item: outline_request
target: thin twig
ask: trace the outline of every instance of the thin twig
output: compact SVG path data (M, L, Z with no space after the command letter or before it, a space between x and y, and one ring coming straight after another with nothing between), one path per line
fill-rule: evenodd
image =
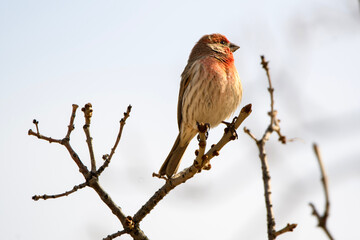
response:
M252 134L248 128L244 127L244 129L243 129L246 134L248 134L256 143L258 141L254 134Z
M50 142L48 143L53 143L53 142L57 143L62 144L62 140L60 139L53 139L53 138L42 135L38 132L36 133L31 129L28 130L28 135L36 136L37 138Z
M73 189L60 194L50 195L45 194L43 195L35 195L31 198L36 201L40 199L46 200L49 199L53 199L62 197L67 196L77 191L78 190L83 188L87 186L88 184L86 182L78 185L76 185L72 188Z
M194 164L180 172L176 174L167 180L165 184L143 205L133 217L133 221L137 224L142 221L142 220L169 192L177 186L185 182L196 174L204 167L205 167L214 156L218 156L220 151L224 145L230 141L235 139L234 137L235 131L246 118L250 115L251 111L251 104L249 104L244 107L240 111L239 115L233 123L228 126L222 137L217 144L212 146L206 153L201 156L199 149L197 158L201 158L204 156L208 156L202 159L202 164L197 164L194 160ZM154 176L158 176L155 173Z
M272 86L271 78L270 76L268 64L270 62L266 61L265 62L265 58L262 54L261 59L261 64L263 68L266 72L267 77L269 86L268 89L268 90L270 94L270 107L271 109L269 113L271 122L270 124L271 126L275 125L276 110L275 112L274 109L274 97L273 95L274 89Z
M265 149L265 144L269 139L270 135L275 131L279 137L279 141L285 144L286 142L286 137L281 134L280 131L279 121L277 118L277 112L274 108L274 98L273 94L274 90L271 80L269 71L268 62L266 61L264 56L261 56L261 64L266 72L267 77L269 86L268 89L270 96L270 112L267 113L270 117L270 123L263 135L261 139L257 139L250 131L248 128L244 127L244 132L250 136L255 142L258 148L259 152L259 157L261 161L261 165L263 181L264 189L265 202L267 215L267 226L268 240L274 240L279 235L286 232L291 231L296 227L296 224L289 224L281 230L276 231L276 225L273 210L273 206L271 198L271 189L269 168L268 164L267 155Z
M125 230L121 230L123 231L119 231L113 234L109 235L105 238L102 239L104 240L110 240L115 239L115 238L127 233L129 231Z
M297 224L290 224L288 223L284 228L279 230L276 233L275 231L275 235L276 237L284 233L288 232L292 232L297 226Z
M55 139L40 134L38 128L38 121L34 120L33 122L36 126L37 130L37 133L36 133L30 129L28 131L28 135L36 136L38 138L42 140L48 141L50 143L54 142L65 146L67 149L71 157L77 165L78 166L80 171L86 179L88 178L90 174L87 168L82 162L79 157L76 153L72 148L69 142L70 140L70 135L71 131L66 134L65 138L61 139ZM75 118L76 106L75 108L73 104L72 116ZM73 117L71 117L69 126L70 125L72 124L74 120Z
M85 121L85 123L83 127L86 137L86 141L88 146L90 156L91 166L91 171L94 173L96 170L96 163L94 155L93 147L92 142L92 138L90 134L90 126L93 109L92 111L92 105L89 103L88 103L81 109L84 113Z
M272 86L272 84L269 69L268 64L269 66L269 61L266 61L264 56L261 56L261 64L266 73L268 81L269 86L268 89L270 97L270 112L267 113L270 117L270 123L268 129L264 134L263 138L268 140L269 135L274 131L278 134L279 138L278 140L284 144L287 142L286 137L281 134L279 125L280 121L277 117L277 112L274 108L274 89Z
M334 239L332 235L330 233L327 227L327 221L329 214L330 204L328 188L328 182L326 173L322 159L319 148L318 147L314 142L313 147L314 151L318 161L321 173L321 181L323 186L325 197L325 206L323 215L320 215L315 206L313 203L309 203L309 204L312 209L312 214L317 218L318 222L318 227L322 228L330 240Z
M39 123L35 118L33 121L34 126L35 124L37 134L40 134L38 125Z
M72 112L69 125L68 126L68 131L65 137L65 138L70 139L70 135L71 133L75 128L74 124L74 120L76 116L76 111L78 107L78 105L74 104L72 104Z
M109 164L114 154L119 142L121 138L123 129L127 119L130 115L131 110L132 106L130 105L129 105L126 112L124 112L124 116L120 121L120 126L116 141L115 142L115 143L111 150L110 154L107 154L103 155L103 158L104 162L101 167L97 170L96 175L99 176L105 169Z

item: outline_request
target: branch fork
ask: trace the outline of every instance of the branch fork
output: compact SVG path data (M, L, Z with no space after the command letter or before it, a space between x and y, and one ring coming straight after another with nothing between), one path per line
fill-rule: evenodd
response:
M316 157L318 161L321 173L321 181L323 186L325 197L325 206L324 211L322 215L318 212L314 204L313 203L309 203L309 204L312 209L312 215L313 215L317 218L318 222L318 227L320 227L325 233L330 240L334 239L327 227L327 221L329 214L330 204L328 186L328 182L326 173L322 158L320 152L319 148L317 144L313 144L313 149L315 153Z
M270 182L271 178L270 176L268 163L267 156L265 149L265 144L269 139L270 135L274 132L278 134L280 142L284 144L287 142L286 137L281 134L279 125L280 121L277 117L277 112L274 108L274 95L273 97L274 89L272 86L269 70L268 64L269 62L265 60L265 56L261 56L261 64L266 73L268 81L269 86L268 91L270 95L270 110L268 114L270 118L270 122L263 135L259 140L248 128L244 127L244 132L249 135L250 138L255 141L259 151L259 157L261 162L261 166L263 179L265 202L267 214L267 224L268 240L274 240L278 236L286 232L292 231L296 228L297 224L287 224L287 226L276 232L275 223L275 219L273 211L273 206L271 198L271 187Z
M130 114L131 106L129 106L124 114L124 116L120 122L120 127L118 135L113 148L111 150L110 154L105 154L103 158L104 162L100 168L96 169L95 159L90 131L90 127L92 114L92 106L89 102L81 109L84 113L85 123L83 127L85 134L90 156L91 167L91 171L89 171L76 152L75 152L70 144L70 137L71 133L74 129L74 121L78 105L72 104L72 112L66 135L63 139L55 139L40 134L38 123L37 119L33 121L36 128L36 132L29 130L28 134L51 143L53 142L62 145L67 149L69 154L76 164L86 181L82 184L76 185L70 190L60 194L52 195L36 195L31 198L36 201L40 199L47 200L67 196L87 186L94 189L105 204L110 208L113 213L119 220L125 229L105 238L106 239L112 239L125 233L130 234L135 240L144 240L148 239L139 227L140 226L134 224L131 216L126 216L121 209L112 200L108 193L102 189L98 181L99 177L109 164L117 146L121 138L122 131L126 121Z

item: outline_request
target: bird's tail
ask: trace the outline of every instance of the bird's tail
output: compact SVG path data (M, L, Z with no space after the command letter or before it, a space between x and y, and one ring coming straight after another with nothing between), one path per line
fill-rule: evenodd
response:
M181 160L182 157L190 141L186 142L183 146L180 146L180 132L169 154L160 169L159 172L160 175L166 175L170 178L172 175L176 173L180 164Z

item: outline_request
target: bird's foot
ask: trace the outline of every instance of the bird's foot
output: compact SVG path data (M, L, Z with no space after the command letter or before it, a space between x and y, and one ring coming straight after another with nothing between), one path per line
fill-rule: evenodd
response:
M231 132L231 140L234 140L238 138L238 135L235 128L235 123L237 119L237 117L234 117L231 123L224 121L221 122L224 123L227 127L224 129L225 133Z
M160 173L155 173L155 171L152 175L152 177L156 177L160 179L168 180L168 177L165 175L160 175Z
M210 128L210 124L208 123L201 123L197 122L197 126L200 133L205 133L205 139L209 138L208 137L208 131ZM197 138L198 141L200 141L200 135L198 135Z

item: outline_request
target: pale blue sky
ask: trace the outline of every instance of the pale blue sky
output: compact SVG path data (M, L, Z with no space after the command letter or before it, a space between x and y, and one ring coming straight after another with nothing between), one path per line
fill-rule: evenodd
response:
M204 34L219 32L241 47L235 54L235 60L244 88L243 105L253 103L253 113L244 124L260 137L268 123L269 99L265 74L260 65L260 55L264 54L269 61L275 92L275 107L278 111L283 133L289 138L298 138L295 142L282 146L273 136L267 146L272 180L274 210L279 229L289 222L299 223L298 229L278 239L326 239L311 214L308 202L313 201L321 210L324 202L318 166L311 148L312 141L319 143L329 177L331 204L331 214L328 224L337 239L359 239L360 235L356 228L360 211L360 140L360 82L359 65L360 43L360 14L357 0L273 1L38 1L0 1L0 108L1 114L0 159L3 171L0 175L0 186L3 192L0 202L1 239L100 239L121 229L118 221L89 188L63 199L32 202L31 195L60 193L83 181L75 165L61 146L49 144L27 135L33 119L38 119L41 133L57 138L64 138L71 111L71 104L75 103L81 106L88 102L93 103L94 113L91 129L97 158L100 163L102 155L109 152L116 137L119 121L128 104L133 104L133 110L124 130L124 134L110 168L101 177L100 182L127 215L133 215L162 184L160 180L151 177L152 172L158 171L177 135L176 107L180 76L193 45ZM221 239L264 239L266 235L266 221L260 165L256 145L239 130L239 139L226 146L218 158L213 161L211 171L200 174L168 195L140 225L150 239ZM71 143L85 163L89 161L82 127L83 123L82 112L78 111ZM182 167L188 166L192 161L197 144L194 140L184 156ZM222 133L222 126L210 131L209 142L214 143Z

